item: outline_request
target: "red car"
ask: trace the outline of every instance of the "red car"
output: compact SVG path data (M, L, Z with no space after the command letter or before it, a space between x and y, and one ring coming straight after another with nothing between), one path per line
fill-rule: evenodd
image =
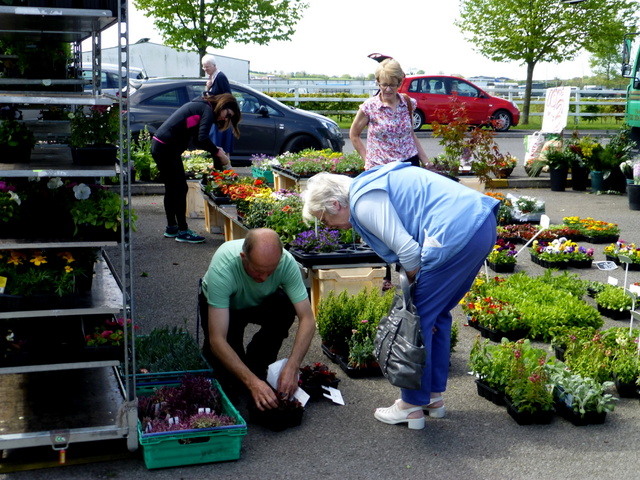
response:
M452 99L452 92L457 92L458 99L465 104L470 125L488 125L492 120L495 130L501 132L508 131L511 126L515 126L519 123L520 112L515 103L498 97L491 96L478 87L461 78L448 76L419 76L406 76L399 89L399 93L404 93L417 100L417 107L413 113L414 130L419 130L424 124L439 120L436 111L449 112Z

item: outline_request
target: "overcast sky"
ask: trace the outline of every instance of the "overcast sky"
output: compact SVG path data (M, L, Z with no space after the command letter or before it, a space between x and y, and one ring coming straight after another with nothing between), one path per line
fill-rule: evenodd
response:
M375 70L376 63L367 58L368 54L376 52L392 56L400 62L404 70L423 70L427 73L460 74L466 77L477 76L507 77L516 80L525 80L526 67L515 62L505 63L494 63L474 52L473 46L465 41L461 32L453 23L458 14L458 2L454 0L307 0L309 5L290 42L272 42L267 46L246 45L231 43L222 50L211 50L211 53L249 60L251 71L270 72L304 72L339 76L343 74L367 75ZM559 78L564 79L591 74L586 54L576 61L559 64L538 64L534 72L534 80ZM155 31L152 21L136 11L130 1L129 42L134 43L141 38L149 37L153 43L163 43L160 34ZM117 46L115 26L103 35L103 47Z

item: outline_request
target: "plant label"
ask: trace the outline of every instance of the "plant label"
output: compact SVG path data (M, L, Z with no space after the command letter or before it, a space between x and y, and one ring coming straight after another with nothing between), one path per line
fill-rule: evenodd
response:
M640 285L632 284L629 285L629 290L637 295L640 295Z
M615 286L619 285L618 284L618 279L617 279L613 277L609 276L608 279L608 284Z
M343 398L340 391L337 389L332 387L322 386L323 390L327 391L329 393L323 393L323 396L330 399L331 400L335 403L341 405L345 405Z
M543 229L548 229L550 225L550 217L544 214L542 214L540 220L540 225L542 228Z
M606 271L610 270L614 270L619 267L614 263L616 262L608 261L601 261L597 262L593 262L599 270L603 270Z

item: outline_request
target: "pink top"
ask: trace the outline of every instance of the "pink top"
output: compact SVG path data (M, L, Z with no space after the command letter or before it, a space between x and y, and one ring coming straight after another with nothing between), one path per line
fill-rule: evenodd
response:
M377 165L385 164L394 161L401 161L406 160L418 154L413 135L412 122L409 113L408 106L403 95L400 95L400 102L395 110L381 102L379 94L365 101L360 108L369 119L367 136L365 169L369 169ZM417 103L415 99L410 98L414 111Z

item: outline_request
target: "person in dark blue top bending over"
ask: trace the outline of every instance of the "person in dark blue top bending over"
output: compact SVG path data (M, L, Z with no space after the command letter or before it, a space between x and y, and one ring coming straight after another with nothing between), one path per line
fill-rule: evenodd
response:
M190 141L197 148L210 152L214 159L214 168L219 170L231 163L223 148L218 148L209 138L210 127L215 123L220 130L231 128L235 137L239 138L238 124L241 118L240 110L236 100L230 93L215 96L206 96L183 105L168 118L156 132L152 141L151 152L160 172L160 177L165 186L164 206L167 222L164 237L175 238L177 242L196 243L203 243L205 238L188 229L186 218L186 197L188 188L181 154L189 148Z

